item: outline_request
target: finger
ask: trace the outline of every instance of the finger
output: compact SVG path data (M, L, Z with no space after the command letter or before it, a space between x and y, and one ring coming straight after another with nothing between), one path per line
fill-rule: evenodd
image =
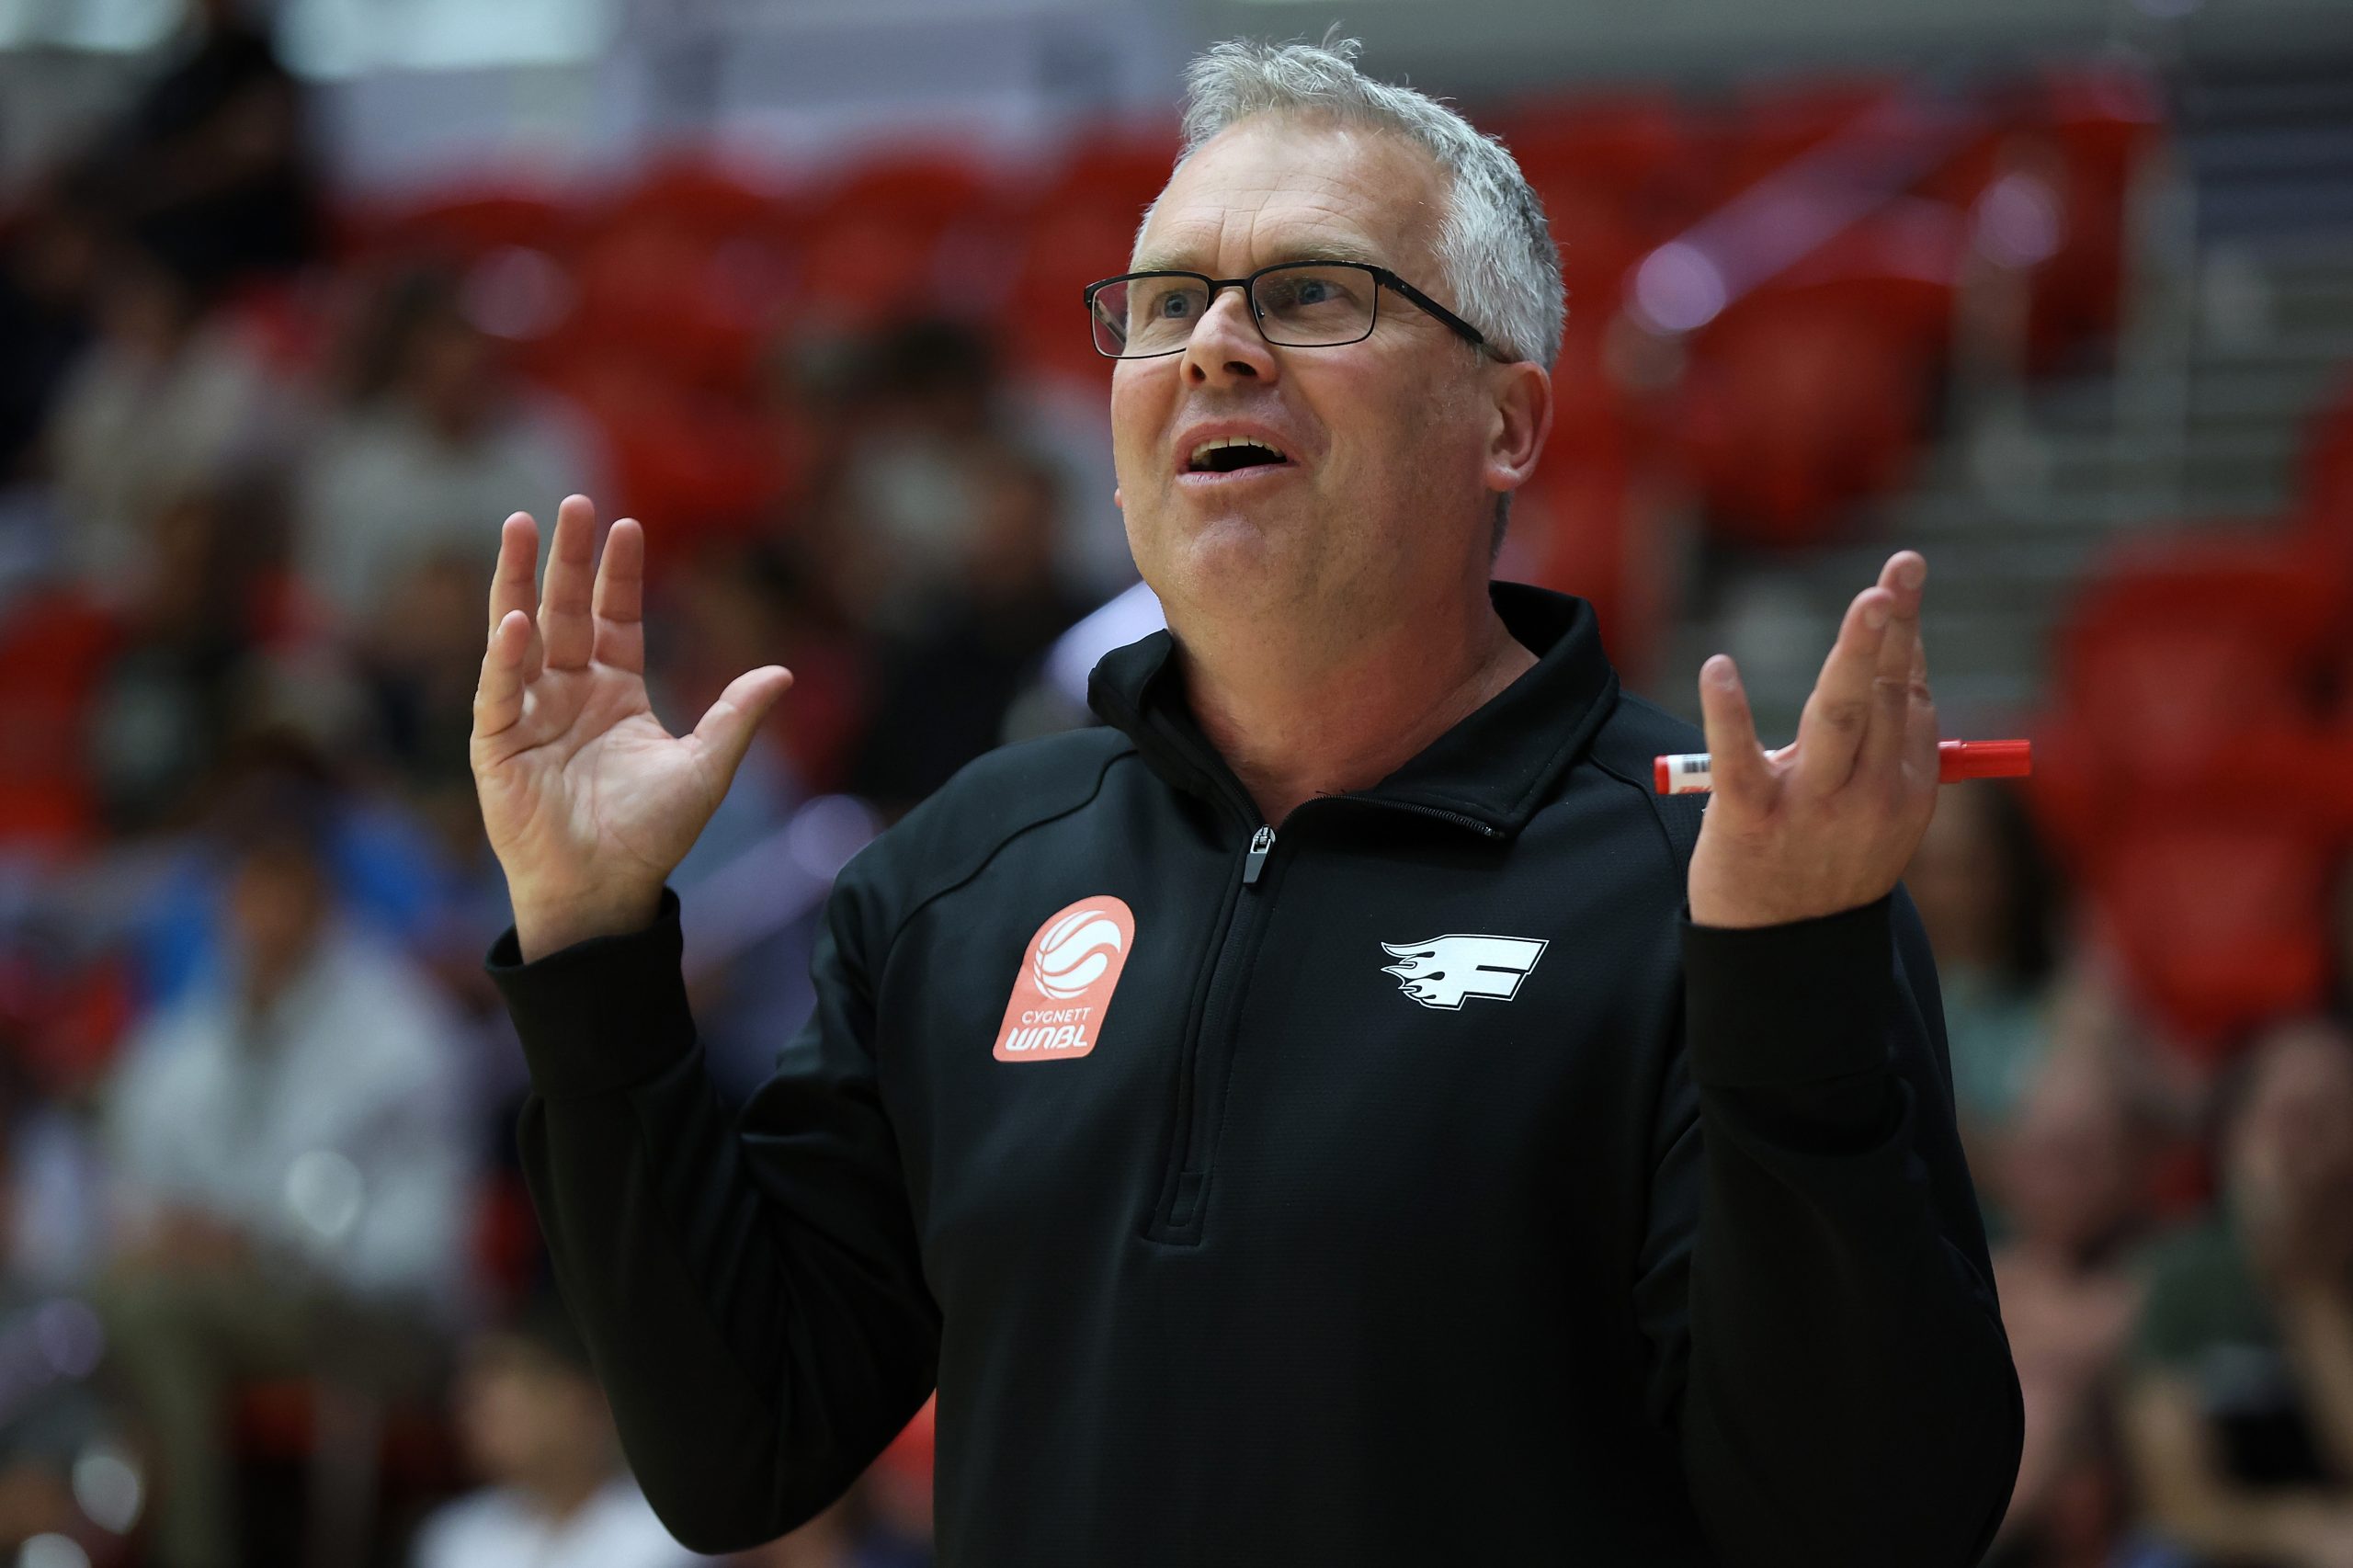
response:
M520 720L527 676L525 654L530 641L530 618L525 611L514 610L502 619L490 634L473 704L474 733L477 739L488 739L504 733Z
M1932 791L1939 776L1938 725L1928 681L1924 642L1915 642L1913 663L1907 680L1908 701L1904 756Z
M1802 713L1799 727L1796 777L1809 792L1823 793L1841 788L1851 776L1870 716L1878 654L1887 628L1892 596L1876 585L1859 594L1847 608L1837 637Z
M1891 778L1915 740L1914 710L1916 697L1925 700L1925 655L1920 625L1926 571L1926 560L1915 551L1903 551L1891 557L1882 571L1879 585L1893 596L1888 624L1880 645L1874 674L1873 709L1858 764L1858 770Z
M502 523L500 542L490 591L488 631L494 631L507 613L517 608L529 612L533 605L538 542L537 524L528 512L517 511Z
M568 495L560 506L538 619L549 668L581 668L587 664L595 642L591 616L591 570L595 549L593 504L585 495Z
M536 522L528 512L516 512L502 524L499 555L494 574L490 600L490 630L493 634L509 613L521 609L529 619L534 603L539 540ZM543 654L535 623L526 637L521 672L526 679L539 671Z
M644 544L642 526L631 517L617 519L609 528L596 580L594 601L595 630L593 656L597 662L642 675L644 666L642 615Z
M792 682L792 674L782 666L766 665L738 676L722 692L697 725L692 736L698 744L720 762L724 776L731 778L749 748L753 737L770 709Z
M1704 730L1711 758L1711 791L1742 803L1761 802L1768 798L1775 780L1773 769L1758 742L1750 707L1733 658L1716 653L1702 665L1699 680Z

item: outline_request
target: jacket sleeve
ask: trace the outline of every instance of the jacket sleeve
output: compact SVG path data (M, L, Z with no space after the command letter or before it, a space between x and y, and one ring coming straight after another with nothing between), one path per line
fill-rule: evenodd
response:
M895 1140L881 1102L870 1046L874 1012L862 899L850 868L829 898L812 957L815 1010L739 1115L722 1105L708 1078L681 976L678 898L665 887L656 924L642 933L594 939L521 964L511 926L493 946L486 965L516 1020L532 1079L517 1128L522 1164L563 1297L588 1346L633 1471L660 1518L685 1546L718 1554L783 1535L835 1500L915 1413L934 1385L939 1317L922 1274Z
M1726 1568L1958 1567L1978 1562L2006 1509L2020 1451L2022 1408L1972 1189L1955 1131L1941 1007L1926 936L1901 890L1878 903L1822 918L1748 931L1681 925L1684 1049L1662 1108L1647 1240L1638 1269L1636 1304L1654 1348L1652 1407L1677 1430L1691 1498Z

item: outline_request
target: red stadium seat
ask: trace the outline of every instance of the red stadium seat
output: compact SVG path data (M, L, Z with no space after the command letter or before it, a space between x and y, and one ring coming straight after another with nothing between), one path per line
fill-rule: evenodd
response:
M1173 172L1180 139L1174 128L1160 132L1114 132L1083 139L1056 174L1049 193L1038 206L1042 212L1072 204L1108 209L1125 214L1131 233Z
M1904 88L1900 80L1880 74L1844 79L1828 78L1807 82L1779 82L1738 92L1724 122L1727 153L1718 170L1726 192L1737 191L1856 127L1866 117L1891 102Z
M1024 215L1008 256L1012 276L1001 311L1008 347L1023 368L1035 372L1095 381L1108 378L1108 363L1094 352L1080 301L1086 283L1125 270L1143 213L1166 182L1174 165L1177 139L1171 134L1114 135L1084 144Z
M738 238L771 238L790 233L799 225L799 210L782 190L759 187L704 157L681 157L665 160L646 170L597 215L595 225L600 231L654 228L687 233L713 244Z
M2181 814L2237 808L2249 799L2315 776L2315 756L2336 756L2344 741L2325 717L2322 679L2346 611L2346 583L2313 566L2293 539L2192 538L2134 548L2086 589L2054 639L2057 712L2049 743L2039 752L2032 797L2056 847L2081 864L2112 835L2120 801ZM2336 809L2324 798L2310 812L2329 818Z
M586 214L581 204L549 192L516 189L486 189L471 193L451 193L412 206L346 214L343 253L347 256L435 259L461 264L496 249L512 246L560 255L567 254L587 231Z
M2120 319L2128 199L2139 167L2159 141L2164 114L2158 90L2144 74L2131 67L2096 67L2054 71L2047 80L2046 115L2060 147L2064 177L2063 231L2058 250L2037 269L2031 328L2032 369L2051 369L2079 344L2111 338Z
M2162 812L2128 812L2110 819L2089 864L2089 892L2137 992L2193 1051L2210 1057L2230 1047L2240 1034L2269 1018L2307 1011L2321 1003L2328 974L2326 904L2338 840L2314 831L2309 823L2274 806L2247 812L2179 817Z
M1594 604L1611 663L1630 683L1641 684L1652 667L1670 597L1666 579L1674 554L1665 532L1662 487L1643 462L1635 437L1621 419L1571 431L1558 426L1533 479L1516 494L1499 575L1583 597Z
M2062 705L2110 767L2127 768L2143 780L2176 776L2204 762L2234 736L2267 728L2296 729L2317 722L2316 680L2347 614L2347 585L2319 570L2293 541L2224 538L2184 540L2132 551L2082 593L2058 639L2056 683Z
M636 515L661 537L674 540L698 534L733 534L754 526L791 483L799 453L791 435L775 417L737 401L684 385L620 350L583 356L567 363L561 382L599 427L613 462L613 515ZM677 560L683 552L666 544L660 552L663 561Z
M1754 296L1735 305L1700 335L1683 392L1680 429L1686 457L1707 499L1711 531L1753 545L1788 549L1835 536L1852 500L1894 488L1910 475L1925 419L1935 351L1912 326L1881 317L1867 300L1829 288Z
M1037 371L1087 380L1108 379L1109 363L1095 350L1082 301L1086 283L1127 269L1137 224L1123 202L1082 204L1074 199L1042 215L1031 223L1008 295L1006 315L1009 345L1025 368Z
M1563 268L1563 279L1571 317L1605 322L1622 306L1628 273L1648 250L1654 237L1638 222L1628 199L1597 182L1565 179L1554 175L1537 187Z
M868 155L814 195L810 205L813 221L821 224L858 218L941 228L993 208L1001 195L985 172L961 153L947 149L903 149Z
M904 151L868 160L812 198L808 245L796 290L802 316L851 330L907 313L992 320L1003 304L1018 249L1013 202L980 169L958 155Z
M715 240L674 227L649 224L614 228L597 240L583 257L577 274L577 301L563 335L600 354L625 354L673 380L732 398L753 391L763 355L780 325L791 288L791 265L780 253L754 240Z
M85 730L97 684L119 643L119 630L112 617L78 593L60 590L13 605L0 626L0 843L53 852L70 851L86 842L100 826L87 770Z
M1665 239L1699 210L1710 183L1699 150L1704 132L1697 120L1670 90L1580 94L1565 99L1523 102L1495 118L1492 128L1513 152L1530 182L1540 191L1558 186L1587 187L1607 192L1624 203L1630 219L1651 239Z
M2331 572L2353 579L2353 385L2349 385L2314 415L2307 429L2299 506L2303 539Z

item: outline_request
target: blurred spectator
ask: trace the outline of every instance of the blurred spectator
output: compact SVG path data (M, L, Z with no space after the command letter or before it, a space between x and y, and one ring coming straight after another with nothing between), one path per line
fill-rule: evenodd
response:
M975 467L972 528L950 588L938 592L917 631L894 640L885 654L878 696L850 773L850 787L892 815L912 807L966 763L1002 742L1006 712L1055 639L1091 608L1058 574L1059 494L1052 472L1034 458L1000 454Z
M217 288L251 272L284 270L310 257L314 248L317 201L299 88L278 57L263 11L248 18L249 0L198 0L187 7L187 25L158 73L96 155L120 218L185 284L199 290Z
M100 245L100 224L86 198L62 180L33 195L0 245L0 489L28 476L31 457L59 388L91 335L89 283Z
M359 645L384 756L394 778L414 799L460 785L472 793L467 749L472 729L472 701L480 671L488 581L467 549L444 547L422 557L400 576L379 585L383 613Z
M907 324L871 347L871 357L847 383L849 416L841 422L850 438L820 506L843 536L844 584L863 619L889 631L910 634L924 626L929 602L964 564L982 520L987 465L1012 446L1000 397L995 359L986 341L967 325L926 320Z
M130 1045L107 1112L122 1213L118 1253L100 1291L116 1368L146 1423L161 1471L156 1546L164 1568L241 1562L226 1444L230 1396L241 1378L300 1375L377 1399L421 1385L433 1370L434 1345L463 1308L472 1141L459 1094L451 1021L409 965L336 910L324 862L331 803L305 785L250 778L224 808L219 829L230 863L226 971L151 1017Z
M504 877L484 835L469 760L472 698L480 670L487 587L465 550L449 550L429 555L384 596L385 611L357 652L373 711L369 730L380 763L426 854L411 867L422 875L418 906L400 924L404 946L464 1010L504 1040L510 1034L504 1009L481 964L481 929L508 918ZM478 1055L473 1068L479 1075L486 1064Z
M1998 1291L2024 1399L2026 1429L2020 1471L1991 1563L2009 1568L2101 1562L2119 1512L2113 1437L2107 1417L2118 1358L2139 1305L2139 1283L2124 1266L2125 1249L2143 1225L2148 1141L2125 1085L2108 1056L2075 1051L2051 1060L2028 1093L1997 1165L1986 1173L2010 1221L2010 1234L1994 1256Z
M94 289L99 338L61 390L49 435L68 568L109 601L138 596L157 566L148 548L149 523L160 509L210 485L253 449L271 408L272 381L263 362L224 317L206 315L207 298L148 250L119 244L103 253Z
M2219 1096L2224 1191L2212 1217L2152 1250L2125 1418L2139 1499L2153 1527L2200 1562L2335 1568L2353 1563L2353 1042L2331 1025L2302 1023L2280 1028L2253 1048Z
M2052 967L2047 871L2018 799L2000 785L1983 781L1943 789L1928 830L1904 877L1930 937L1945 1012L1958 1116L1972 1164L1989 1165L1999 1159L1994 1145L2035 1077L2051 1040L2049 983Z
M278 788L291 781L334 799L324 833L325 860L338 917L416 954L482 893L478 866L443 852L435 825L369 779L363 765L375 743L363 726L331 746L276 712L268 687L293 659L256 658L241 675L231 729L217 740L218 766L171 815L172 826L203 822L256 783ZM219 917L235 869L199 834L155 835L141 858L149 870L136 907L125 912L142 1004L165 1007L233 963ZM339 646L309 650L312 666L343 654ZM505 909L503 881L495 891L496 909Z
M235 727L239 683L250 649L256 541L267 530L267 502L253 486L222 487L188 492L156 510L144 531L144 568L128 586L118 614L123 641L94 692L89 725L92 777L104 820L116 833L137 834L165 824L218 761L221 745Z
M450 555L485 589L495 560L502 519L519 508L532 511L548 537L556 502L572 491L597 494L602 464L585 424L558 403L524 394L506 375L495 342L468 319L455 280L438 272L405 276L385 292L361 335L350 378L350 404L323 432L297 480L295 566L306 587L338 626L358 631L383 614L386 589L429 556Z
M744 564L745 574L735 591L756 591L764 602L767 642L758 661L782 663L795 674L793 687L768 722L795 774L812 794L842 790L874 697L877 638L865 620L856 585L858 547L847 529L829 527L829 519L818 515L791 538L777 541ZM714 687L700 679L715 694L733 675L731 670ZM727 566L723 559L706 565Z
M556 1299L545 1295L530 1303L510 1326L478 1338L464 1359L454 1397L458 1437L469 1465L488 1485L446 1506L426 1519L416 1538L412 1568L670 1568L710 1560L679 1546L660 1523L624 1466L612 1420L584 1346Z

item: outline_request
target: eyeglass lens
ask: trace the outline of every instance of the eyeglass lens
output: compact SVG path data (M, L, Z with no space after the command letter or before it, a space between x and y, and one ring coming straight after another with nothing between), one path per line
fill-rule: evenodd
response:
M1375 318L1377 280L1369 270L1347 264L1307 264L1279 267L1258 275L1251 286L1251 307L1267 341L1285 347L1324 347L1358 341L1369 335ZM1211 291L1199 278L1181 276L1149 276L1115 282L1096 292L1093 328L1099 351L1113 357L1143 357L1181 351L1211 303Z

